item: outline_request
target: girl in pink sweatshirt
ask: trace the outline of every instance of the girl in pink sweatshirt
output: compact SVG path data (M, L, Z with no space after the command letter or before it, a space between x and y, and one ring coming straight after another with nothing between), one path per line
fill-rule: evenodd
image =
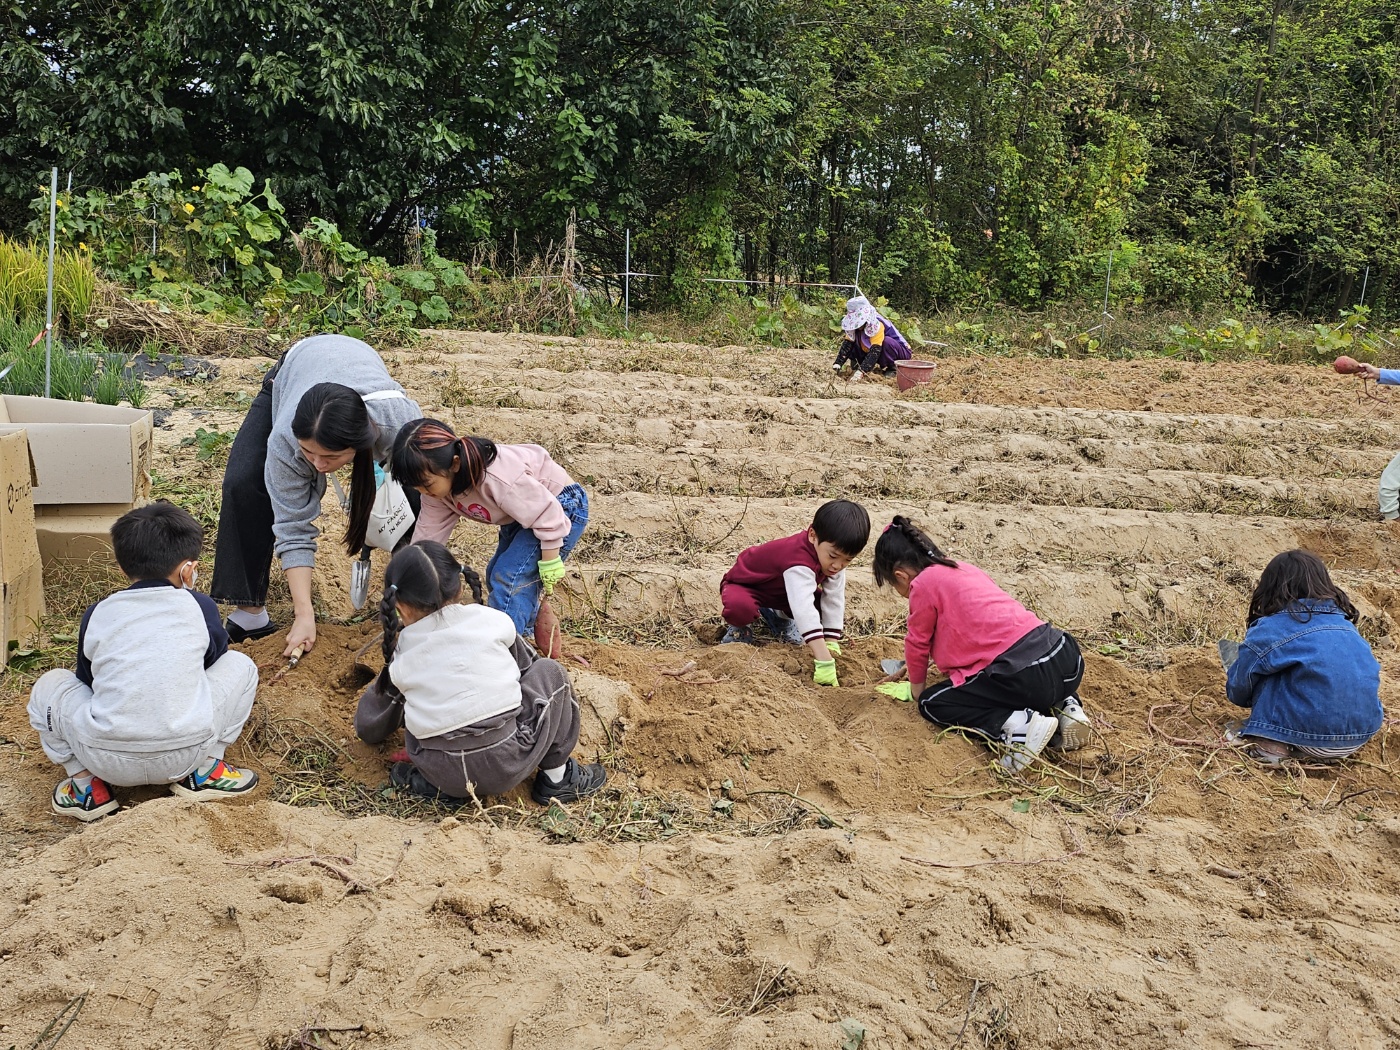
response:
M527 636L534 626L543 599L565 575L563 561L577 542L588 521L588 496L540 445L499 445L484 437L458 437L445 423L423 417L400 428L394 444L390 469L401 485L416 489L424 496L412 541L430 540L445 544L461 518L499 527L499 545L487 565L488 605L509 615L519 633Z
M968 730L1007 748L1001 764L1013 772L1024 768L1048 745L1068 751L1088 744L1091 727L1075 693L1083 676L1084 663L1075 638L1036 617L974 565L949 559L924 532L902 516L896 516L877 541L872 564L877 585L889 584L910 602L905 647L909 699L916 699L922 716L935 724ZM926 687L931 660L946 678Z

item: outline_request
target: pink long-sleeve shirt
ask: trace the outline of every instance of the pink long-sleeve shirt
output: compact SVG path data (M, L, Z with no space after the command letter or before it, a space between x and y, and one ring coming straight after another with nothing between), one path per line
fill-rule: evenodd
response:
M981 671L1024 636L1043 623L976 566L960 561L955 569L935 564L924 569L910 584L905 656L910 682L926 682L930 661L957 686Z
M542 446L532 444L498 445L496 458L487 466L480 486L454 495L448 501L424 494L413 537L413 541L431 540L446 543L458 521L463 518L496 526L517 523L533 532L544 550L560 546L571 530L572 523L557 499L560 492L575 483Z

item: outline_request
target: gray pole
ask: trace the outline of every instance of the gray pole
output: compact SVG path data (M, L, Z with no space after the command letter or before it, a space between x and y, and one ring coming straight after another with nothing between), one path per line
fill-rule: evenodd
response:
M860 293L860 286L859 284L863 258L863 241L858 246L858 256L855 273L854 283L856 291Z
M56 201L58 189L58 167L53 167L51 179L50 214L47 273L46 341L45 382L45 397L51 396L51 364L53 337L54 262L56 231Z
M1366 267L1363 279L1363 286L1360 299L1359 306L1364 306L1369 276L1369 263Z
M625 253L624 278L624 322L626 331L630 329L630 227L625 232Z

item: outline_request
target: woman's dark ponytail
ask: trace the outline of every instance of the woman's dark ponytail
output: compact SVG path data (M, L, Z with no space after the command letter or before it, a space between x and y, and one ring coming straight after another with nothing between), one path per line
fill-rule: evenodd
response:
M375 482L373 452L372 448L357 450L352 466L349 519L343 539L348 551L353 554L358 552L364 547L370 514L375 500L377 489Z
M955 569L958 564L941 551L930 537L904 516L896 515L877 540L872 562L873 574L878 585L895 584L894 571L900 568L914 576L933 564Z
M349 519L343 540L348 551L354 555L363 548L370 513L376 495L373 449L378 432L360 395L347 385L326 382L314 385L301 398L291 424L293 435L300 440L313 440L331 453L355 448L351 480Z

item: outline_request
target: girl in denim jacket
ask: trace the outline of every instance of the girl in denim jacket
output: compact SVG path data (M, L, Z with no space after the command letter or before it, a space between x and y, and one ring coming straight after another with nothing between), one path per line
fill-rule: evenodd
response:
M1299 757L1337 759L1358 751L1380 728L1384 719L1379 697L1379 664L1355 625L1358 614L1344 591L1333 583L1321 558L1301 549L1279 553L1265 568L1248 608L1246 636L1227 674L1227 698L1236 705L1253 709L1239 736L1251 739L1250 757L1272 764Z

